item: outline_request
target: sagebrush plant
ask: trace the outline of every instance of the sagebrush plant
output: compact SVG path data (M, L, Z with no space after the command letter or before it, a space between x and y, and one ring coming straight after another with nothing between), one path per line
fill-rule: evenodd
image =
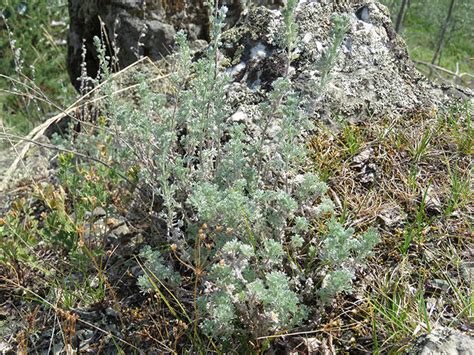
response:
M330 79L330 73L333 67L335 62L339 56L340 49L347 31L350 25L350 19L345 15L333 15L332 20L333 24L333 28L331 32L331 44L319 63L319 69L321 77L319 85L319 91L321 94L328 83Z
M273 87L251 118L260 130L254 133L244 124L229 119L235 111L225 94L233 82L221 65L219 49L226 8L210 8L211 42L195 62L184 32L176 34L177 52L172 59L174 66L169 80L159 89L153 89L150 80L140 74L136 103L132 104L115 92L113 80L102 86L102 93L105 98L102 109L109 122L101 134L111 147L117 167L125 175L131 168L138 172L139 184L153 192L161 207L153 212L162 227L162 233L155 236L154 244L157 248L145 247L141 254L145 274L137 280L144 293L166 285L166 290L178 294L188 291L194 296L193 322L208 336L229 345L241 338L251 339L289 330L299 325L314 309L304 304L315 304L315 300L328 301L337 293L350 290L355 268L370 251L377 240L376 232L371 231L358 236L335 221L332 201L326 196L327 186L311 171L305 141L312 128L311 120L304 112L299 95L293 89L289 71L273 82ZM284 14L286 50L289 66L298 36L294 18L297 1L289 0ZM108 79L107 59L98 42L103 71L102 78Z
M326 88L331 79L331 72L335 66L339 57L341 46L350 27L350 20L348 16L344 14L335 14L331 17L332 29L330 33L330 42L327 49L315 63L311 69L318 73L318 76L311 78L306 85L304 98L306 102L306 112L310 114L316 110L318 105L324 97Z

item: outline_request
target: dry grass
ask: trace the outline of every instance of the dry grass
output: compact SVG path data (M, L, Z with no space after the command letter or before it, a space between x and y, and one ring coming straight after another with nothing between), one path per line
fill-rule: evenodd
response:
M340 302L327 320L328 324L340 324L327 333L338 340L340 346L348 349L381 353L402 351L418 336L440 325L452 326L470 332L474 331L474 305L472 263L474 252L474 236L472 226L474 210L471 112L466 108L458 108L446 114L433 115L419 114L394 120L382 119L365 124L345 125L336 134L321 126L311 143L315 167L329 182L342 217L346 224L362 230L377 223L383 240L367 268L368 272L359 275L355 299Z

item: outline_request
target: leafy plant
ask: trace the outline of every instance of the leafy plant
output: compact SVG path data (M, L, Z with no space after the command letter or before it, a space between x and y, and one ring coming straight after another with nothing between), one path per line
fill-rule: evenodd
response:
M156 241L161 247L160 252L146 247L141 254L146 274L138 280L142 290L156 291L156 286L165 284L172 289L182 288L188 279L195 285L193 293L199 305L195 310L196 320L206 335L228 343L241 336L251 340L263 335L289 330L302 322L309 312L298 289L298 284L314 278L324 282L319 292L314 286L313 299L317 294L328 300L337 293L349 290L354 274L353 267L362 260L378 240L373 230L359 237L352 237L354 232L331 220L333 205L325 195L327 188L306 166L308 161L304 138L313 127L300 102L299 95L293 90L291 79L286 75L273 81L273 87L251 118L261 130L257 134L244 124L228 120L234 111L223 94L231 84L230 78L220 67L218 56L220 34L226 9L211 10L212 37L210 45L194 63L191 59L192 54L183 33L178 33L176 40L178 51L173 60L176 66L165 91L153 91L145 77L139 76L138 103L135 108L127 104L111 91L104 106L105 114L110 120L110 132L119 131L122 143L113 146L119 157L124 157L122 171L127 165L140 164L140 179L162 200L162 209L157 212L166 227ZM295 2L289 2L284 14L288 62L292 60L292 49L297 36L293 13ZM322 260L304 270L298 262L309 249L315 259ZM313 229L317 220L329 221L326 234ZM319 256L313 241L315 236L324 243ZM323 281L317 275L323 267L326 277ZM339 31L334 40L341 42ZM141 162L132 160L139 155ZM118 140L108 139L113 144Z
M339 55L340 48L349 27L349 18L343 15L334 15L332 19L333 21L333 29L331 35L332 40L331 45L326 52L321 61L319 65L321 76L319 87L319 90L321 93L326 86L330 79L330 73Z
M38 223L35 219L31 217L32 212L29 205L25 199L18 199L13 203L9 212L4 216L0 218L0 263L5 266L13 273L20 283L22 279L21 264L26 263L32 265L37 265L37 260L33 252L31 253L32 248L38 243L38 238L34 231L36 230Z

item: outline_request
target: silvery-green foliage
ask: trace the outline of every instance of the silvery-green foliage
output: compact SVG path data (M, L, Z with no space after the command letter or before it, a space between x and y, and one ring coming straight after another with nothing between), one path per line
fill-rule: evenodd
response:
M375 228L370 228L369 230L362 234L362 236L358 239L358 243L355 249L357 261L361 261L372 254L373 249L378 243L380 241L378 233Z
M339 223L334 220L328 223L328 230L327 234L324 238L323 245L323 260L334 265L339 265L350 257L352 252L356 247L358 243L356 239L352 237L354 232L353 228L346 229Z
M287 50L288 60L288 67L290 62L294 59L294 47L297 41L298 33L298 27L295 21L295 11L298 4L298 0L287 0L286 5L283 10L283 14L285 27L284 32L285 46Z
M336 14L332 17L333 27L331 34L331 42L330 46L327 50L320 62L319 65L320 74L321 78L320 79L319 90L321 93L326 86L330 78L330 73L339 55L340 49L345 36L349 28L350 19L345 15Z
M332 299L336 295L342 292L350 292L352 289L352 280L354 277L354 271L351 269L346 269L340 268L333 271L328 272L323 280L322 286L318 293L322 300L326 302Z
M166 282L172 285L179 285L181 281L181 277L180 274L171 269L160 252L156 250L152 250L150 246L146 246L140 251L140 256L144 262L143 266L145 274L138 278L138 284L142 291L146 292L150 290L154 290L157 285L159 286L161 282Z
M277 265L281 264L283 260L284 252L281 242L272 239L268 239L263 242L263 247L260 252L264 264L269 265L273 264Z
M306 110L310 115L317 109L317 105L324 96L325 91L331 78L331 72L336 65L345 36L350 27L350 20L347 15L339 14L334 14L332 18L332 29L330 37L330 42L323 55L313 68L317 74L317 79L315 78L309 80L307 85L305 98L306 104Z
M304 244L304 238L300 237L302 236L298 234L295 234L291 236L291 243L293 247L293 248L297 249L301 248Z
M144 74L138 77L137 105L132 105L109 86L104 111L110 121L109 127L117 160L126 172L129 167L139 166L140 179L153 193L161 208L153 212L165 229L156 235L156 244L173 245L174 254L169 255L147 248L140 253L147 275L138 280L141 290L152 290L164 283L184 290L188 284L195 284L200 294L198 320L204 332L217 339L234 339L238 336L257 337L291 329L302 322L310 311L303 303L303 293L299 285L317 276L321 265L326 272L322 291L315 289L316 282L306 288L305 295L314 304L318 295L328 298L338 292L349 290L353 274L353 263L360 262L377 240L373 232L355 239L352 232L330 221L326 236L314 228L333 215L334 203L326 197L327 187L309 168L305 136L312 128L311 120L302 110L300 98L287 75L277 79L251 119L260 130L257 135L245 125L228 120L235 111L230 105L226 93L231 81L219 61L220 34L226 9L211 12L212 38L209 47L194 61L184 33L180 32L176 36L177 53L173 55L174 70L166 87L156 90ZM293 12L297 2L289 0L285 16L289 62L297 33ZM178 260L185 272L179 273L167 266L170 259ZM322 237L322 251L317 247Z
M324 301L329 300L337 294L341 292L351 290L351 281L354 276L354 267L361 264L364 258L370 255L371 251L378 241L378 234L374 229L370 229L366 232L359 236L354 236L354 230L351 228L346 229L338 222L333 217L327 224L328 229L327 233L323 238L323 244L321 253L323 262L327 271L326 277L324 278L322 287L319 292Z
M309 227L310 227L308 219L304 217L299 216L295 218L294 223L294 228L296 232L298 232L305 233L309 231Z
M100 69L96 79L95 79L97 83L98 83L105 80L109 78L111 74L110 70L109 65L110 58L106 55L106 48L105 46L97 36L94 36L93 41L97 51L97 56L99 60L99 67Z
M256 201L251 198L245 191L245 180L240 179L235 181L232 185L224 188L215 183L203 182L199 182L194 185L193 191L188 199L188 204L195 210L197 218L203 223L209 223L213 225L222 225L228 228L232 228L239 236L243 236L243 227L248 223L253 224L259 215L259 209Z
M306 315L306 309L302 304L296 292L292 289L288 275L281 271L274 270L263 273L263 269L271 270L274 265L282 265L284 253L281 243L272 240L268 240L264 243L263 250L256 254L251 246L237 241L232 241L225 244L221 252L222 261L213 266L210 276L208 295L201 299L201 306L207 315L203 323L203 329L207 334L227 339L236 333L241 333L243 328L248 328L256 336L264 335L270 331L274 332L298 324ZM262 265L261 269L255 265Z
M311 173L307 173L302 176L297 176L300 181L297 192L297 195L301 202L305 202L309 199L319 198L325 194L326 194L328 188L326 184L319 179L315 174Z
M324 237L323 248L323 261L336 265L341 265L352 256L355 255L359 258L363 258L369 255L370 252L377 242L378 238L376 231L371 229L359 237L354 237L354 230L351 228L346 229L333 218L327 225L328 229L327 235Z
M224 338L222 339L230 338L235 331L234 323L237 318L236 310L230 296L226 292L220 291L213 291L213 292L206 301L204 309L206 313L206 318L202 321L201 326L204 332L205 333L216 338Z

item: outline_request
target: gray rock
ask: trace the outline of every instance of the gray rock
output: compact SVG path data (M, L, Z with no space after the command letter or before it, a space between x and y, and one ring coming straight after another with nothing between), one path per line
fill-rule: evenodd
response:
M94 217L102 217L106 215L108 213L102 207L98 206L92 211L91 215Z
M87 75L95 77L99 69L99 65L96 48L93 40L95 36L105 40L108 44L108 55L115 54L120 60L119 65L124 67L136 61L140 55L150 55L153 59L157 59L169 52L175 32L173 27L164 21L166 11L161 3L156 1L148 2L146 7L139 0L110 0L104 1L84 0L69 0L68 4L69 8L70 22L68 37L68 71L74 86L78 89L82 86L78 80L83 69L87 69ZM85 68L80 65L84 62Z
M295 52L297 56L290 69L291 79L308 101L308 111L316 117L335 124L334 117L339 116L354 121L386 116L392 117L417 113L433 114L449 105L454 95L443 88L435 86L419 73L410 59L404 41L394 32L387 9L375 0L357 0L345 2L340 1L337 7L330 1L300 1L296 13L296 20L299 30L299 38ZM250 11L239 24L224 34L224 51L231 64L228 72L233 74L235 81L244 84L254 92L268 91L273 81L284 73L285 67L284 50L281 43L281 30L284 26L281 11L273 11L263 8L258 8ZM320 93L315 90L321 80L321 64L332 42L333 17L336 13L348 17L349 27L330 73L330 80ZM465 98L472 98L472 92L463 90Z
M119 238L131 233L131 231L127 224L125 220L121 219L113 218L108 218L106 222L108 227L115 236L119 237Z
M119 315L117 311L110 307L108 307L105 311L106 315L110 317L116 318Z
M68 69L73 85L79 90L81 86L80 80L83 61L89 76L95 77L99 68L97 54L93 39L95 35L107 43L108 55L115 54L119 62L119 66L123 68L134 62L142 56L147 56L154 61L170 53L173 45L173 40L177 30L185 30L190 40L208 39L209 33L209 21L208 12L203 0L106 0L102 1L90 0L68 0L70 23L68 38ZM220 1L229 7L228 18L229 25L235 24L244 10L243 1L237 0ZM281 0L256 0L252 2L262 5L276 6L281 5ZM83 60L83 56L84 48L86 52Z
M410 354L423 355L467 355L474 354L474 338L468 335L451 328L442 327L436 329L430 334L419 339L416 344L410 352Z
M474 94L470 90L444 86L435 86L419 73L410 59L404 42L393 29L388 10L376 0L330 1L301 0L296 10L296 20L299 30L295 58L289 71L292 80L307 100L307 109L313 116L334 124L337 116L354 121L375 117L407 115L417 113L435 114L456 99L472 99ZM103 37L109 37L109 55L114 52L122 69L142 56L148 56L153 60L157 60L168 54L173 48L173 38L177 30L186 30L190 41L207 40L209 36L209 17L203 1L180 0L147 1L145 8L140 0L120 0L94 1L69 0L70 19L68 68L74 84L79 90L83 45L86 49L85 66L92 77L98 72L98 61L92 38L101 34L100 18L103 22ZM243 1L227 0L223 2L229 7L228 17L229 29L223 36L223 53L227 60L227 70L244 89L234 93L245 115L245 101L256 103L254 99L270 89L272 82L286 71L286 53L282 45L283 18L279 7L284 2L280 0L253 0L246 3L263 4L268 7L244 8ZM332 42L333 17L335 13L343 14L349 19L349 28L330 73L330 79L322 91L315 90L321 80L321 64Z

